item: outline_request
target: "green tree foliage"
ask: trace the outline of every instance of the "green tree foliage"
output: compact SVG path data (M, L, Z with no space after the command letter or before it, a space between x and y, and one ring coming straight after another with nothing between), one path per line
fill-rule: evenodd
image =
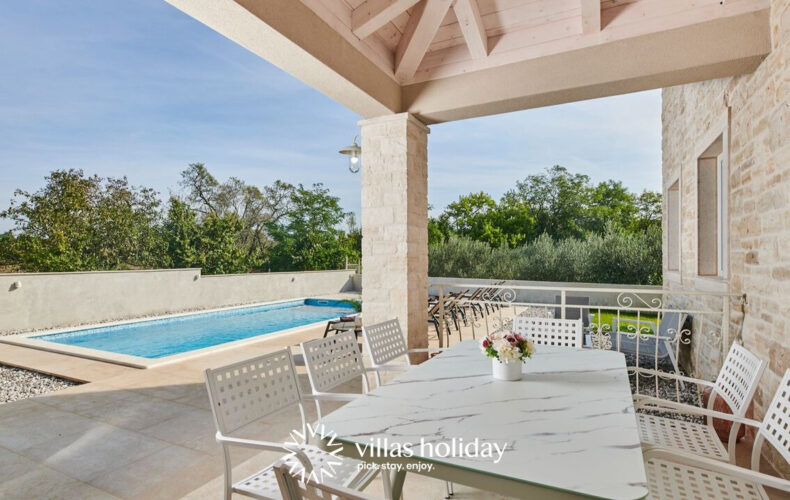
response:
M347 216L340 206L338 198L330 195L328 190L321 184L315 184L309 189L300 184L294 189L289 207L280 219L267 224L268 232L275 244L272 249L269 262L272 270L280 271L293 270L335 269L344 267L348 244L344 241L344 234L337 227Z
M487 194L483 192L479 192L460 197L458 201L449 204L434 224L437 230L444 235L454 234L475 240L485 242L494 247L509 247L516 246L524 242L529 234L534 231L535 221L530 212L529 206L519 200L504 200L499 204Z
M182 172L181 193L170 198L164 211L154 190L129 185L127 179L89 177L79 170L52 171L42 189L34 192L17 191L10 207L0 214L14 223L14 230L0 236L0 266L3 270L66 271L166 267L201 267L204 273L336 269L360 261L362 236L353 214L344 213L337 198L319 183L309 188L277 181L260 189L234 177L222 182L215 178L202 163L192 164ZM630 193L620 182L608 181L594 185L587 176L556 166L543 173L526 177L497 201L485 192L471 193L448 205L438 217L429 219L430 273L435 276L621 283L659 283L661 278L661 196L656 192Z
M584 236L584 223L589 211L590 180L588 176L581 174L571 174L565 167L553 166L544 174L531 175L516 183L516 189L507 192L504 197L511 203L523 203L529 206L536 221L534 238L545 233L556 239Z
M661 284L661 244L660 229L652 228L648 232L635 233L629 232L611 223L604 230L603 235L591 234L585 239L568 238L557 241L545 234L528 244L514 248L496 248L482 242L452 235L445 241L429 247L429 276L571 282L634 284Z
M610 180L594 185L586 175L569 173L564 167L556 166L543 173L529 176L516 184L516 188L506 192L498 202L484 192L473 193L459 197L457 201L449 204L441 214L429 221L429 243L434 244L445 241L451 234L487 243L493 247L516 247L532 242L545 234L556 241L570 238L586 238L592 234L603 234L607 224L614 224L629 231L644 232L649 228L661 224L661 196L648 190L637 196L630 192L619 182Z
M161 216L160 202L152 189L129 186L127 178L116 179L85 176L81 170L58 170L51 173L46 179L46 186L37 192L16 191L10 207L0 215L13 221L15 237L7 241L14 247L3 253L16 255L18 266L28 271L73 271L91 269L115 269L161 267L164 243L160 229Z
M181 186L185 191L187 204L197 212L200 219L210 216L228 221L235 217L241 225L236 235L236 244L242 249L247 267L251 269L262 267L266 261L268 250L273 244L266 231L267 225L278 222L288 211L294 191L294 186L279 180L261 189L247 184L238 178L232 177L222 183L216 180L202 163L194 163L182 172Z

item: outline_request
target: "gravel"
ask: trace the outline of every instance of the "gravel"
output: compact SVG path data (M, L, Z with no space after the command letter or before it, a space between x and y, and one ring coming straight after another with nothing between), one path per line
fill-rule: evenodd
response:
M64 389L78 384L74 382L43 374L27 370L12 367L4 365L0 365L0 404L24 399Z
M639 387L637 392L636 381L636 374L629 374L632 393L655 397L698 407L702 406L701 396L696 385L687 383L682 387L673 379L648 375L641 375L639 379ZM698 423L703 423L705 418L679 413L652 411L644 411L649 413L664 417ZM635 366L635 356L626 354L626 362L629 367ZM648 360L642 360L640 366L650 368L652 363ZM672 366L659 366L659 370L671 372Z

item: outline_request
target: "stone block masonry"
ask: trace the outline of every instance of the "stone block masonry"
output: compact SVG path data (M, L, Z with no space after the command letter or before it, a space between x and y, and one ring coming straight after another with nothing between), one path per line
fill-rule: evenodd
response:
M784 373L790 366L790 0L771 0L772 51L752 74L668 88L663 90L662 119L663 184L665 191L679 178L681 187L680 272L667 270L667 206L664 207L664 249L665 281L668 286L702 290L723 289L748 296L748 306L741 310L736 300L732 301L732 320L725 337L735 338L741 335L745 346L768 363L756 397L756 417L761 418ZM705 138L714 137L722 126L722 117L727 117L729 123L728 194L728 269L726 275L719 278L700 277L697 273L697 155ZM707 378L713 378L721 361L702 335L692 338L691 364L694 371ZM776 468L790 474L782 458L773 452L767 456Z
M367 325L398 317L410 348L427 348L428 239L427 232L427 140L429 129L410 114L397 114L360 122L362 129L362 268L365 275L365 285L363 289L364 312L363 319Z

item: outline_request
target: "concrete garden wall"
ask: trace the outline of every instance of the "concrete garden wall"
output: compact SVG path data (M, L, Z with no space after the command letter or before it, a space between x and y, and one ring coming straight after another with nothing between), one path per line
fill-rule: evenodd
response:
M201 275L200 269L176 269L172 270L54 273L14 273L0 274L0 333L52 328L163 314L181 311L214 308L239 304L262 302L309 296L318 296L354 290L353 271L333 271L223 275ZM17 282L22 286L15 288Z

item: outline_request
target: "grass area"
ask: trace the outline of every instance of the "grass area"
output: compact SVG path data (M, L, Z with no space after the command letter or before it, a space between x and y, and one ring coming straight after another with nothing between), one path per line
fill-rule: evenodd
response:
M613 310L606 310L602 309L600 312L600 319L598 319L598 310L591 310L592 323L612 326L612 319L618 317L618 312ZM641 313L639 316L635 313L619 312L619 318L625 320L634 320L649 321L656 324L658 315L649 313ZM625 332L632 331L636 327L636 323L628 322L623 322L619 324L619 330ZM645 324L641 324L639 333L648 334L653 334L655 333L650 325Z

